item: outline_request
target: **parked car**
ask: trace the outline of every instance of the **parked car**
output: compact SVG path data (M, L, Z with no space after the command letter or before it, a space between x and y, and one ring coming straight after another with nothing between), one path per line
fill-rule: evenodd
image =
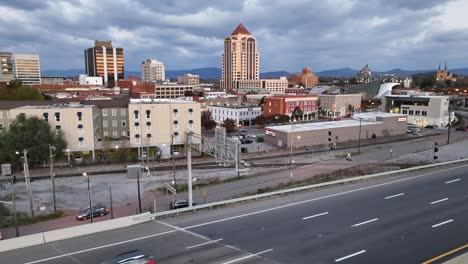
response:
M252 138L256 138L257 136L256 135L252 133L248 133L247 136L248 137Z
M81 156L74 156L74 159L76 163L82 163L83 161L83 157Z
M174 200L170 202L170 210L177 209L188 207L188 201L186 200ZM192 206L194 206L197 204L194 202L192 202Z
M101 264L156 264L156 263L153 256L146 254L139 250L134 250L127 252L123 253L116 256L110 260L102 262Z
M232 139L236 139L239 140L239 136L231 136Z
M93 217L104 216L110 213L108 208L101 205L97 205L92 207L93 209ZM76 218L78 219L76 220L85 220L91 218L91 215L90 208L87 208L87 209L80 211Z
M241 142L243 144L249 144L253 143L253 141L249 139L242 139Z
M435 127L432 125L428 125L424 127L428 129L432 129Z

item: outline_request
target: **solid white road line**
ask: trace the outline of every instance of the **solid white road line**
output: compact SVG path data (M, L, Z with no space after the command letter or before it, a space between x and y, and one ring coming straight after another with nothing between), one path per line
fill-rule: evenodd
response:
M328 213L329 212L326 212L322 213L310 216L304 217L301 219L306 220L312 218L318 217L323 215L327 215Z
M449 220L433 225L432 224L432 228L436 228L437 227L448 223L453 222L453 219L449 219Z
M335 259L335 262L339 262L350 258L364 253L367 251L365 250L361 250L361 251L354 253L338 259Z
M448 184L459 181L462 179L456 179L449 181L445 182L445 184Z
M273 249L269 249L267 250L246 256L236 259L226 262L222 263L223 264L228 264L237 262L250 258L258 256L265 253L273 251Z
M397 194L385 197L384 199L389 199L401 196L405 195L405 193L401 193Z
M439 199L441 200L434 201L430 203L431 205L435 204L445 201L449 200L447 199L449 198L445 198L443 199Z
M378 221L378 218L375 218L373 219L359 223L351 226L351 227L355 227L363 225L376 221Z
M270 208L249 213L239 215L220 219L198 224L193 225L182 228L185 229L189 229L209 225L217 223L223 222L255 215L277 210L285 208L303 204L326 199L329 198L340 196L356 192L372 189L384 186L407 181L423 177L434 174L461 168L467 167L467 165L463 165L450 168L439 170L405 178L388 182L378 184L374 185L337 193L315 198L310 199L298 202L292 203Z
M215 243L223 240L223 238L215 240L214 240L199 244L187 247L186 248L187 250L190 249L206 245L213 243Z
M155 234L137 238L123 241L115 243L105 245L78 251L73 252L56 256L39 260L34 261L25 263L23 264L31 264L43 262L52 260L65 257L74 255L87 252L96 250L106 248L123 244L137 241L145 239L159 236L171 233L177 232L179 230L172 230L164 232Z

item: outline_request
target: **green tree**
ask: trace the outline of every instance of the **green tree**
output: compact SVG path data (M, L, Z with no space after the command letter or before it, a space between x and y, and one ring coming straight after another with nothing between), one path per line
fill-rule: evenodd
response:
M260 106L264 105L265 97L265 96L261 98L258 104L258 106Z
M49 144L50 144L56 147L55 153L57 158L64 158L64 151L67 146L63 132L59 131L56 133L52 131L50 125L45 121L36 117L27 117L23 114L19 114L10 127L0 134L0 138L2 153L0 160L3 162L12 162L18 164L22 155L18 155L17 153L21 153L24 149L28 150L28 157L31 164L37 164L44 160L48 160L49 154Z
M270 122L269 118L264 115L260 115L256 117L252 120L256 125L263 126L264 126L270 123Z
M215 128L216 126L216 122L213 120L211 111L203 111L201 115L201 126L207 130L211 130Z
M237 124L235 120L228 118L226 119L225 119L222 125L222 126L226 128L226 133L230 134L233 133L237 132Z
M44 97L39 90L30 86L26 86L22 85L21 81L17 80L13 80L8 83L8 84L6 88L2 89L0 89L0 100L44 100Z
M301 108L298 105L294 110L291 117L292 117L292 118L297 120L298 118L303 116L303 112Z

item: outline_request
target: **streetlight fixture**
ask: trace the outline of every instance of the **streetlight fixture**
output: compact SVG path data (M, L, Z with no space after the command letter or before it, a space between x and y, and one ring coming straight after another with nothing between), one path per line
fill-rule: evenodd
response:
M82 176L87 178L88 195L89 199L90 218L91 222L92 224L93 222L93 214L92 203L91 194L90 183L90 179L86 172L83 172Z
M296 121L296 119L294 119L292 120L291 129L291 133L290 140L291 138L290 147L290 158L289 167L292 168L292 160L293 144L293 139L294 139L293 135L294 129L294 125Z

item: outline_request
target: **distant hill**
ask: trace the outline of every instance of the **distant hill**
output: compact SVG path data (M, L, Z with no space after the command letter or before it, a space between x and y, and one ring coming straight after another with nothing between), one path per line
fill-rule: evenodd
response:
M175 78L184 74L189 74L200 75L200 79L215 79L217 80L221 79L222 71L220 68L214 67L209 67L205 68L201 68L186 70L166 70L166 78ZM334 69L317 72L315 74L321 77L355 77L359 70L352 69L347 67L347 68ZM417 74L436 72L436 69L422 70L405 70L396 68L388 71L378 72L380 71L373 72L374 75L387 74L392 74L400 76L407 76ZM70 69L68 70L46 70L42 72L42 76L54 76L75 77L85 73L83 69ZM268 72L260 73L260 78L277 78L290 75L292 73L285 71L274 71ZM468 68L461 68L457 69L449 69L450 72L459 75L468 75ZM141 77L141 71L125 71L125 77L135 76L136 77Z

